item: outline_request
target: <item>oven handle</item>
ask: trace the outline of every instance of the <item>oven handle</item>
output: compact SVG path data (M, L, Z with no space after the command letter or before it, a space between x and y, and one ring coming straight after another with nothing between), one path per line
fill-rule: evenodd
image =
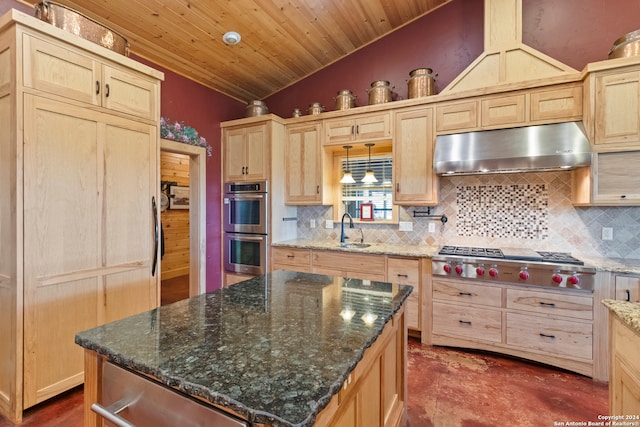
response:
M241 240L250 241L262 241L266 239L267 235L259 234L233 233L229 232L225 234L227 234L228 238L235 240L238 240L243 241Z
M267 193L227 193L226 197L232 200L261 199L265 198L266 194Z
M137 427L125 419L119 416L118 413L127 408L133 402L129 402L122 404L119 402L117 402L107 408L106 408L96 402L91 405L91 410L102 417L120 427Z

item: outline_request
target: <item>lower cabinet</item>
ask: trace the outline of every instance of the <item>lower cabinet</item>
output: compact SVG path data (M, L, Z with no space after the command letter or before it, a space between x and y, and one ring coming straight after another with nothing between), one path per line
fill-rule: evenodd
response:
M638 356L640 352L640 334L621 322L616 315L610 314L611 360L611 365L609 385L609 414L632 417L636 418L625 418L624 421L636 423L640 421L640 360Z
M425 268L422 258L413 258L384 255L355 253L343 251L317 250L304 248L282 247L271 247L272 270L282 269L286 270L355 278L364 280L383 281L413 286L413 290L406 303L406 315L408 328L413 335L419 336L424 329L423 325L425 321L425 299L423 293L424 286L422 282Z
M432 289L433 308L432 313L432 344L494 351L545 363L589 376L594 376L593 325L594 311L592 294L578 291L521 287L504 284L478 285L459 280L434 278Z
M365 353L363 358L344 382L342 388L329 404L319 415L314 426L319 427L329 426L336 427L403 427L406 416L406 349L405 314L403 310L394 316L393 321L387 325L378 339Z
M615 275L615 299L625 301L639 303L640 301L640 276L624 275Z

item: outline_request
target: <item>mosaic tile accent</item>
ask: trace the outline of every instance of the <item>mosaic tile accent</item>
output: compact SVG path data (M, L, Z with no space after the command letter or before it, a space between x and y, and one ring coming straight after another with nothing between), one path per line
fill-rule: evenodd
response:
M412 216L414 211L425 211L426 207L399 207L400 221L413 222L413 232L399 231L396 224L359 223L355 226L363 229L365 241L373 243L418 244L437 246L446 244L464 246L505 247L516 247L536 250L569 252L576 256L598 256L611 258L640 259L640 207L574 207L571 202L571 172L567 171L441 177L439 182L440 204L430 209L433 215L445 214L449 220L444 224L437 220ZM476 191L481 186L488 187L501 186L506 194L513 189L529 186L542 194L533 198L538 202L531 201L519 206L512 212L530 220L536 209L546 210L546 221L536 217L533 221L540 224L540 230L531 230L531 237L522 237L505 225L500 228L500 234L467 235L459 231L470 227L458 224L467 221L467 215L462 212L458 196L461 192L461 200L468 200L470 196L465 193ZM333 208L329 206L298 207L298 238L339 240L340 224L336 222L333 229L324 229L324 221L333 219ZM604 242L601 238L602 227L613 227L613 240ZM485 224L478 220L480 229L488 229L489 218L486 214ZM359 239L359 230L346 230L355 239ZM435 232L428 232L429 223L436 223ZM316 228L310 228L310 219L316 219ZM542 208L539 203L546 199L546 207Z
M458 207L456 228L459 236L472 236L500 238L543 239L548 237L548 192L545 184L510 184L506 185L478 185L456 186L456 203Z

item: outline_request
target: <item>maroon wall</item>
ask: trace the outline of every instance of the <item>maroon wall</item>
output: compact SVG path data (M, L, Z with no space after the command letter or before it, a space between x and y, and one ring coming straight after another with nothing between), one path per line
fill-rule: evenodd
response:
M185 78L168 70L139 58L133 58L165 73L165 79L161 86L161 116L174 121L182 122L196 129L201 136L205 137L212 148L213 155L207 158L207 213L206 217L207 237L207 290L211 291L219 288L222 282L221 273L222 266L220 261L221 239L220 231L221 225L220 211L221 189L221 171L222 159L220 122L243 117L245 113L245 105L228 97Z
M265 99L270 111L283 117L290 117L294 108L301 108L304 113L311 102L321 102L329 111L335 108L334 97L340 89L349 89L357 96L356 105L368 105L367 89L374 80L389 80L400 98L407 98L407 80L411 70L421 67L431 67L438 75L436 79L436 92L445 87L474 60L481 54L483 49L484 13L484 2L476 0L454 0L446 5L334 64ZM640 28L640 2L627 0L523 0L523 42L528 45L578 70L582 70L587 63L607 59L607 55L615 40L626 33Z

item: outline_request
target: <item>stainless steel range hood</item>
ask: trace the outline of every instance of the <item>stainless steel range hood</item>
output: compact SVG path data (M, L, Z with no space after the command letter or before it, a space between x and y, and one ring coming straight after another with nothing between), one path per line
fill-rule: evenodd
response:
M526 172L535 171L565 170L589 165L591 161L591 150L582 122L568 122L564 123L472 132L438 136L436 140L434 159L434 168L436 173L441 175Z

